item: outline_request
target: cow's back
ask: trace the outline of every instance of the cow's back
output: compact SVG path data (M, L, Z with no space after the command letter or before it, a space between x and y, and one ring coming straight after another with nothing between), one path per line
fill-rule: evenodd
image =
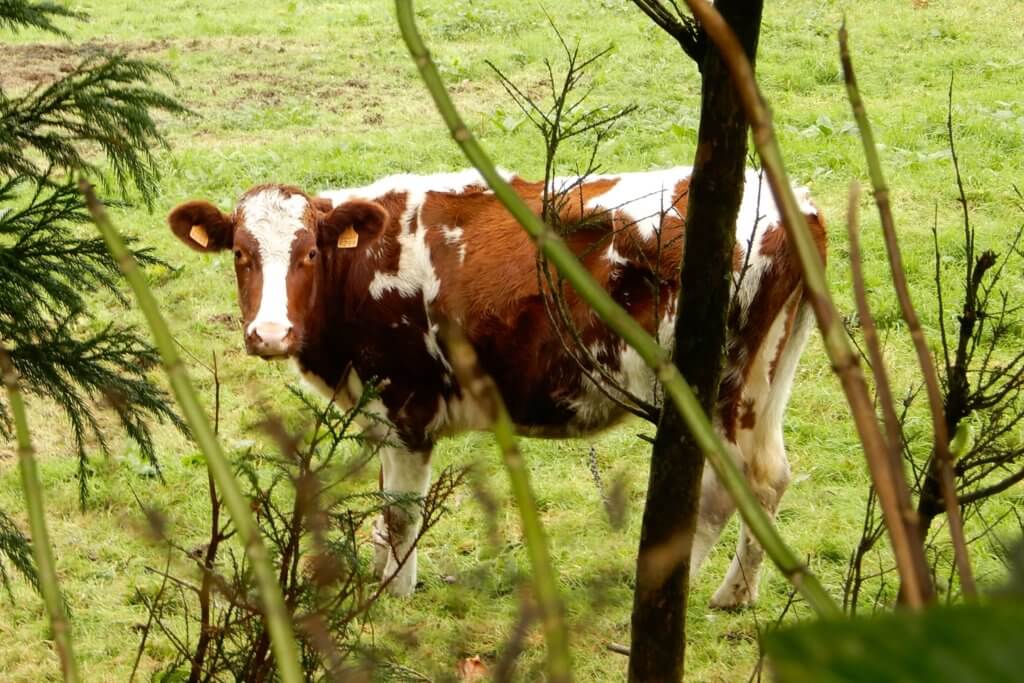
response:
M379 200L392 214L370 284L371 293L378 296L390 286L421 306L428 344L435 318L442 316L461 325L476 349L484 369L497 381L514 419L526 432L559 436L601 429L625 413L608 395L611 380L645 401L655 401L654 378L636 354L602 323L553 270L539 272L536 246L474 172L429 176L395 176L361 189L323 193L337 203L353 196ZM551 223L596 280L666 348L671 348L690 168L676 168L656 172L554 179L547 195L557 217ZM726 424L738 421L743 385L761 344L781 343L771 327L780 316L794 318L801 301L799 271L769 192L757 174L750 171L737 225L733 306L729 318L729 345L720 416ZM544 185L507 177L530 208L539 215L543 209ZM458 431L463 411L458 390L445 400L450 416L435 421L442 431ZM804 205L823 251L824 233L813 206ZM553 285L565 295L561 305L541 294ZM552 320L571 319L571 329Z

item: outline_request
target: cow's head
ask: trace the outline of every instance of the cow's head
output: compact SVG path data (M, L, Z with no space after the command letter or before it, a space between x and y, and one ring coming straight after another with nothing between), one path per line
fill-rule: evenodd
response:
M344 267L347 260L354 258L378 237L388 218L387 210L373 202L354 200L333 207L329 199L311 197L293 186L266 185L254 188L243 196L232 214L225 214L208 201L190 201L179 206L170 213L168 221L174 234L187 245L201 253L229 249L233 251L246 348L249 353L269 359L294 355L302 348L318 298L326 294L322 291L325 273Z

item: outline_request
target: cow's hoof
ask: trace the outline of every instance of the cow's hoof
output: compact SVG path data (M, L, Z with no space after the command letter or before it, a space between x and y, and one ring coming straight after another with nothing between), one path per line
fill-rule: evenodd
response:
M734 611L743 609L756 603L757 599L757 592L756 588L751 591L746 585L736 584L723 584L716 592L710 601L709 606L713 609L728 611Z

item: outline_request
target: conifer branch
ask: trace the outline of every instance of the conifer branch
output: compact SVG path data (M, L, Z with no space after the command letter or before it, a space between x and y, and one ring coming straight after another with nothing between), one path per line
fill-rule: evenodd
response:
M101 176L99 167L85 156L92 145L103 151L111 167L118 188L123 191L134 185L150 209L158 186L159 174L153 150L167 147L166 139L157 127L153 114L158 111L179 115L188 111L173 98L154 89L151 85L158 76L174 81L167 69L154 63L116 54L89 57L67 75L46 87L12 98L0 91L0 176L24 176L41 183L47 182L54 169L66 172L83 171Z
M63 36L68 36L66 32L51 21L56 18L69 18L81 20L86 18L86 14L72 10L61 4L47 1L37 2L29 2L25 0L0 0L0 28L5 28L16 31L22 28L36 28Z
M32 559L32 550L30 541L21 531L14 522L4 511L0 510L0 558L6 558L7 563L15 570L37 590L39 589L39 577ZM0 580L12 601L13 596L10 584L10 576L4 562L0 560Z

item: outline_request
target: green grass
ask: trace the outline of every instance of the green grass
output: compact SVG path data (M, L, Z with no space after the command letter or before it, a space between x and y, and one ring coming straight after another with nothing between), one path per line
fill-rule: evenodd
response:
M223 314L237 315L230 259L202 258L183 249L165 227L166 212L184 199L205 196L228 210L241 192L259 182L281 181L315 190L360 184L390 173L450 170L466 166L435 114L398 34L389 2L364 0L274 3L110 0L65 3L93 15L89 24L69 25L75 42L120 48L167 63L180 81L169 89L194 111L194 116L164 122L172 147L161 155L165 173L154 214L133 206L114 213L120 225L182 270L152 273L157 295L182 344L202 358L218 353L224 381L223 432L228 448L265 437L251 427L266 409L296 414L282 386L294 379L289 369L245 357L237 322L224 322ZM835 32L845 13L861 87L880 142L913 292L929 338L938 341L930 229L938 210L946 282L953 283L960 267L958 206L945 138L946 95L951 69L956 73L954 115L965 182L980 246L1002 247L1022 217L1013 202L1012 183L1024 184L1024 67L1018 44L1024 5L973 0L915 10L910 0L851 3L791 0L767 6L757 65L793 178L810 186L830 225L830 276L842 310L853 311L843 220L846 188L865 168L841 81ZM60 578L73 610L76 645L87 681L126 681L146 613L135 592L156 590L157 578L145 569L163 567L164 551L148 542L132 492L164 511L176 539L186 548L201 542L206 524L206 473L193 462L194 447L166 426L156 430L167 486L154 481L130 445L120 445L110 459L95 455L89 510L80 513L65 426L52 407L37 401L32 412ZM628 643L634 556L646 483L647 446L633 436L643 425L633 422L590 441L523 441L569 613L578 681L622 680L626 659L605 649L608 642ZM436 464L477 462L484 482L504 502L498 517L502 545L489 548L481 509L467 489L425 542L421 556L422 588L411 601L384 601L375 612L374 643L394 651L403 663L438 678L451 674L458 659L477 654L492 659L515 625L519 576L529 569L501 466L487 435L469 435L441 443ZM603 148L602 165L608 170L638 170L692 162L699 108L699 77L682 53L624 0L566 0L545 6L562 32L591 51L615 45L595 79L594 102L639 105ZM536 95L543 88L543 59L561 56L539 5L509 0L417 2L421 26L460 109L500 165L536 178L542 171L541 149L483 60L488 58ZM802 362L785 429L795 480L781 506L780 531L836 596L861 525L866 469L836 381L816 339ZM736 534L734 522L696 583L689 623L688 672L696 681L744 681L757 661L757 631L773 622L787 601L788 584L768 567L757 611L724 614L705 607L729 560ZM0 672L4 681L52 681L57 674L41 604L25 585L15 584L15 601L0 604ZM875 211L865 197L862 209L867 280L897 386L904 392L915 376L912 349L896 309ZM6 37L0 83L17 91L78 58L62 42L29 31ZM609 526L586 462L592 445L606 482L622 471L631 482L629 523L619 532ZM20 515L22 505L12 448L0 448L0 507ZM974 545L974 560L983 587L999 582L1003 568L985 540ZM519 672L524 680L538 679L544 651L539 633L530 634ZM154 636L142 661L143 679L171 653L165 640ZM110 318L135 316L98 297L97 306ZM927 438L927 415L913 411L911 430ZM1006 281L1014 297L1024 296L1019 270ZM212 382L197 366L193 376L208 397ZM1021 502L1017 486L999 505ZM569 149L565 160L581 159L585 149ZM891 576L881 602L894 598ZM798 604L787 619L808 615ZM875 583L863 609L873 606Z

